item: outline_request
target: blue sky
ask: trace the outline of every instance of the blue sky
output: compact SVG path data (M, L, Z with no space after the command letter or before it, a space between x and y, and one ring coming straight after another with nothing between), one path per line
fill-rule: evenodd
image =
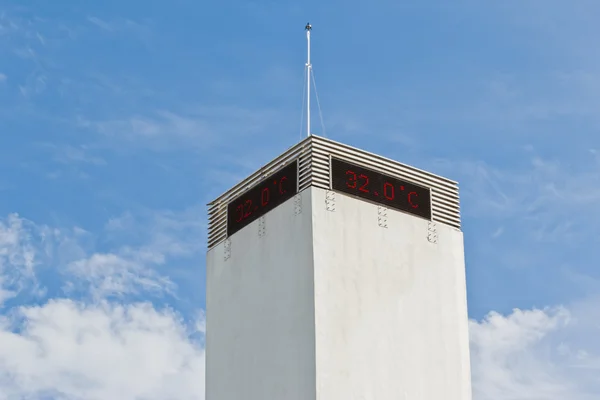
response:
M600 394L600 349L596 321L600 314L599 236L594 227L600 220L600 57L595 52L600 4L591 0L410 2L280 2L104 1L4 1L0 2L0 366L0 398L132 399L203 398L203 333L206 203L302 138L301 119L306 22L313 24L313 64L325 127L324 133L314 110L314 132L460 181L465 239L475 399L592 399ZM160 349L149 363L144 345Z

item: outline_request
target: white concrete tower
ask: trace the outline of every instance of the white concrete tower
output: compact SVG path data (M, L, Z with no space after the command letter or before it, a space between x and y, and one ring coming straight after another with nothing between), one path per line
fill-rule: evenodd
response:
M471 390L463 236L460 227L458 185L454 181L312 134L209 204L207 279L206 400L471 400Z

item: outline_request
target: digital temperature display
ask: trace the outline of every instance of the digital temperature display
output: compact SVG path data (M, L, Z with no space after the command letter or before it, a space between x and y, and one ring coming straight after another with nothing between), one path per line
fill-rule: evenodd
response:
M249 190L228 204L227 215L227 235L230 236L292 197L297 193L297 179L298 173L297 168L297 160L296 160L270 176L264 179Z
M427 219L431 219L431 198L430 189L359 166L332 157L331 163L332 189L346 193L360 198Z

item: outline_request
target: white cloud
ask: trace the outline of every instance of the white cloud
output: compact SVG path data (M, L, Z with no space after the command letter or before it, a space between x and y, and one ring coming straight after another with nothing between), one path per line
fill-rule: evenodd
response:
M43 305L17 308L12 316L0 319L0 400L18 399L39 399L48 396L68 400L133 400L204 399L204 351L189 338L194 332L181 319L178 315L168 310L158 311L148 304L117 305L103 302L95 305L83 305L64 298Z
M149 400L184 399L204 399L204 351L200 345L191 339L193 334L204 332L205 323L201 312L197 321L186 323L174 311L154 309L150 304L121 305L105 302L88 305L65 299L56 299L41 306L21 307L14 310L11 316L0 319L0 399L21 398L37 398L52 394L58 398L89 400L104 399L127 400L141 398ZM597 316L600 303L596 300L569 309L517 310L506 317L492 312L483 321L470 323L474 400L589 400L597 398L600 388L598 377L600 354L597 341L599 326L581 319Z
M532 399L537 398L550 399L553 394L564 395L568 394L568 389L562 379L548 367L544 355L535 354L535 346L561 324L565 324L568 314L563 310L548 312L540 310L525 311L515 310L510 316L506 317L491 312L481 323L470 322L470 332L472 345L473 373L473 384L477 399Z
M481 321L470 321L472 373L474 400L565 400L580 400L597 399L600 392L600 347L597 342L600 332L600 326L586 322L598 316L598 311L589 312L600 307L600 301L593 299L568 308L561 307L552 309L514 310L510 315L504 316L492 312Z
M64 253L67 267L62 270L65 276L92 294L83 301L61 298L50 299L39 305L14 306L0 314L0 400L58 398L66 400L131 400L204 399L204 353L202 339L206 329L204 312L200 310L187 319L170 309L158 309L148 303L132 303L120 296L120 303L108 301L103 296L135 292L147 295L176 288L152 268L170 255L194 254L189 244L176 245L176 237L186 236L187 228L198 229L197 225L184 224L195 213L181 214L162 212L140 226L138 217L127 212L123 217L111 220L107 225L113 233L124 230L134 232L145 245L121 248L111 253L81 253L85 247L73 244L90 234L79 229L61 231L36 225L13 214L0 223L0 279L14 282L15 270L22 279L35 280L36 255ZM509 316L491 312L482 321L470 321L471 349L474 400L595 400L600 392L600 324L600 298L593 298L565 307L513 311ZM143 235L139 231L152 231L151 226L163 233L157 237L154 233ZM50 249L59 244L62 250Z
M0 83L3 82L5 82L7 80L7 76L3 73L0 73Z
M11 215L0 221L0 282L3 296L14 296L25 286L21 281L35 281L36 268L43 268L39 263L60 264L52 279L63 277L72 287L80 288L92 295L77 301L60 297L48 299L39 305L22 305L4 309L0 316L0 400L53 398L67 400L130 399L202 399L204 395L204 353L201 342L205 329L204 314L201 310L186 320L173 309L157 309L149 303L130 303L125 296L118 297L121 303L106 301L107 296L136 293L143 296L172 291L176 288L169 279L159 274L153 267L164 262L169 252L181 254L180 250L172 251L172 238L166 241L167 245L154 249L122 246L113 252L94 254L84 242L90 235L79 228L59 230L37 225L16 215ZM158 218L155 227L176 225L177 216L169 213ZM166 236L177 229L161 233Z

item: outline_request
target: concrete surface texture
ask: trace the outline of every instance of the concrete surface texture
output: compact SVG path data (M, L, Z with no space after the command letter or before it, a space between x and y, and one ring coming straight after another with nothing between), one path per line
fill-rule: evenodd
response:
M341 194L311 187L298 194L302 210L298 214L298 199L291 199L210 250L207 259L206 400L270 399L363 400L471 400L471 392L463 238L460 230L439 223L434 226L425 220ZM436 233L434 241L429 235L433 229Z

